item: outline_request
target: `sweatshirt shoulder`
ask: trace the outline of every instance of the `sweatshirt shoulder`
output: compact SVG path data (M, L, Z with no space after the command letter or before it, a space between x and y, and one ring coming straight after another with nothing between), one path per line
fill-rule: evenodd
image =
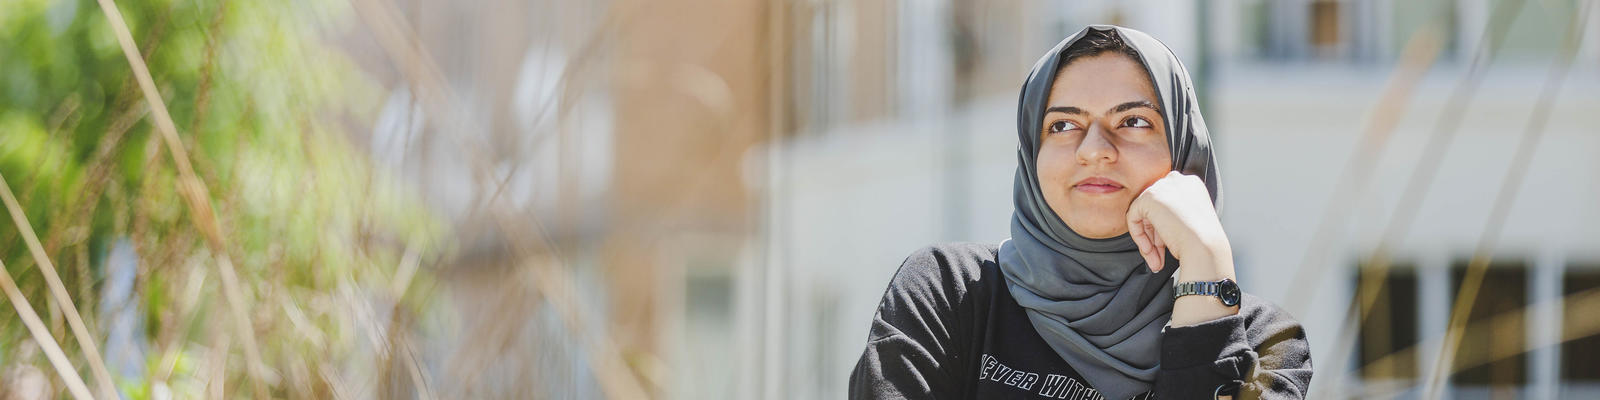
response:
M899 274L906 274L931 277L958 277L970 279L976 279L982 275L985 266L994 266L998 257L998 245L985 243L957 242L935 244L918 249L909 255L902 264Z
M939 293L958 296L966 294L972 288L984 281L985 269L997 269L998 244L993 244L960 242L935 244L921 248L913 252L905 259L889 285L888 292L902 292Z
M960 242L932 244L914 251L906 260L906 265L916 264L921 265L936 264L963 267L996 261L998 254L998 244L988 243Z

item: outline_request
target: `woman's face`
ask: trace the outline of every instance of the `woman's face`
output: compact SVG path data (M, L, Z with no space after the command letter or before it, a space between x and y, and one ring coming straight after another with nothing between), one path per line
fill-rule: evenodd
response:
M1075 59L1060 71L1052 86L1045 115L1039 130L1041 147L1037 156L1037 172L1044 198L1050 207L1075 233L1090 238L1108 238L1127 233L1126 213L1132 201L1146 188L1171 171L1171 159L1158 98L1143 66L1126 54L1108 52Z

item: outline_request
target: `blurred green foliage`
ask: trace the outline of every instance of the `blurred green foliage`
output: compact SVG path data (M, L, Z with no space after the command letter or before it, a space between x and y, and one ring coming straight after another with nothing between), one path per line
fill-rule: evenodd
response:
M149 0L118 2L216 209L244 284L260 348L275 379L268 382L276 397L327 391L329 369L359 361L351 344L368 335L351 316L354 298L387 292L402 256L408 249L428 259L441 251L442 224L422 206L418 196L375 168L349 137L374 119L382 89L331 43L329 27L354 24L347 1ZM179 398L198 397L211 371L222 371L230 393L249 394L239 343L230 346L225 369L200 362L229 326L212 259L177 190L176 173L107 20L94 0L0 0L0 171L18 197L33 228L38 232L91 329L104 334L96 312L106 250L118 239L132 241L140 258L136 288L144 315L145 375L118 382L128 396L145 397L159 384ZM86 379L88 368L48 296L44 282L9 214L0 223L0 257ZM9 302L0 308L0 366L31 365L50 371L42 356L17 353L30 339ZM395 311L407 310L426 297L414 290ZM198 302L186 305L185 290L197 293Z

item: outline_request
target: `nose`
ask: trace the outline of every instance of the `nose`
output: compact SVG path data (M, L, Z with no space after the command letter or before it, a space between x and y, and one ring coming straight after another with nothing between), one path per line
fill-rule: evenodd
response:
M1117 160L1117 148L1110 142L1109 134L1100 123L1093 123L1088 128L1083 139L1077 149L1077 157L1080 164L1087 165L1098 162L1103 163L1110 163Z

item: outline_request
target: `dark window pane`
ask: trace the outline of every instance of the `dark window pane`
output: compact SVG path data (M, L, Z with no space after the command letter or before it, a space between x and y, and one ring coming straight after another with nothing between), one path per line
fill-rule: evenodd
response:
M1526 319L1522 310L1527 306L1527 288L1528 270L1523 262L1492 262L1487 270L1469 314L1466 332L1457 348L1451 369L1456 372L1451 379L1458 385L1513 385L1527 383L1527 356L1522 350L1526 348ZM1467 264L1464 260L1453 265L1451 275L1451 302L1455 302L1465 275ZM1517 354L1492 360L1495 354L1506 354L1513 352Z
M1310 32L1313 48L1322 53L1331 53L1341 44L1340 25L1340 2L1329 0L1316 0L1311 5L1311 20L1312 26Z
M1356 301L1358 307L1372 295L1372 307L1361 314L1360 334L1358 338L1358 359L1362 377L1366 379L1415 379L1417 375L1416 353L1408 350L1416 344L1418 339L1418 324L1417 275L1414 267L1407 265L1396 265L1383 272L1364 266L1358 269L1356 280Z
M1596 335L1592 332L1577 332L1578 328L1570 322L1580 318L1593 318L1595 310L1583 310L1570 306L1566 306L1563 313L1570 317L1563 318L1563 339L1584 335L1580 338L1566 342L1561 345L1561 380L1573 382L1600 383L1600 343L1600 335ZM1567 270L1563 282L1563 297L1594 290L1600 290L1600 267L1589 266L1585 268L1571 268Z

